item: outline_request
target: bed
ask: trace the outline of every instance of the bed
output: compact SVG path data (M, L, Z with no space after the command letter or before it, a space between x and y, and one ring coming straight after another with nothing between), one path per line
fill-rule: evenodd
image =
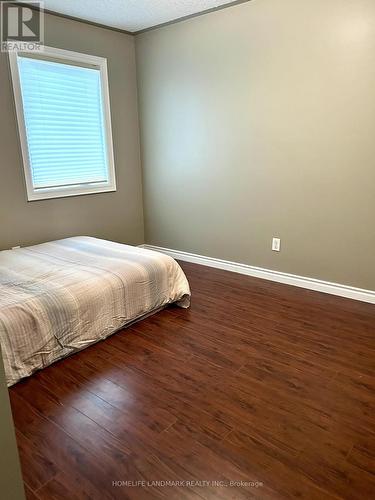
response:
M0 252L0 340L8 387L52 363L109 336L118 330L157 311L171 303L187 308L190 303L190 291L188 282L178 263L169 256L145 249L88 237L73 237L28 247Z

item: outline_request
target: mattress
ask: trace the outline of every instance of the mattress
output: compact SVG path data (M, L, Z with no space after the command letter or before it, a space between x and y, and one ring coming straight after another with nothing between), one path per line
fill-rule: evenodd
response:
M178 263L171 257L149 250L88 237L74 237L28 247L0 252L0 340L7 382L8 386L63 357L107 337L132 322L173 303L186 308L190 302L190 291L188 282Z

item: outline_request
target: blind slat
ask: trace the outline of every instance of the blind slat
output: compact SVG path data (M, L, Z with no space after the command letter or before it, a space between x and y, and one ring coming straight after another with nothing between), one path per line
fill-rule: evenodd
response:
M25 57L19 57L19 69L30 164L34 188L58 187L109 181L109 173L101 91L100 69L75 66L58 62L42 61Z

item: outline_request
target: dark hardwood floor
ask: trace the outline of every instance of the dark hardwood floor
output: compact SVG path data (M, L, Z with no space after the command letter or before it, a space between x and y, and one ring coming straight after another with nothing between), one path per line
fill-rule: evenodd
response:
M184 310L173 306L87 349L40 372L11 388L10 394L26 490L29 499L58 499L165 498L169 499L198 498L216 499L239 498L369 499L375 496L374 358L375 306L186 263L181 263L191 283L193 297L191 310ZM161 480L175 486L159 484Z

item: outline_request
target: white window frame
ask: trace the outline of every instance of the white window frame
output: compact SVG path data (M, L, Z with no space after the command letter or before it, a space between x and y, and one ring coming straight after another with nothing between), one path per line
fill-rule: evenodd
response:
M32 51L20 51L14 50L9 52L9 57L18 126L22 155L27 194L28 201L41 200L47 199L116 191L116 182L112 136L109 93L107 63L106 58L79 53L71 51L44 46L43 51L39 53ZM41 60L45 59L68 64L72 63L79 66L89 67L93 67L100 70L101 89L102 97L108 168L108 182L93 185L87 184L78 184L74 186L50 188L39 188L35 189L33 185L27 138L23 105L18 60L19 56L29 54L34 58Z

